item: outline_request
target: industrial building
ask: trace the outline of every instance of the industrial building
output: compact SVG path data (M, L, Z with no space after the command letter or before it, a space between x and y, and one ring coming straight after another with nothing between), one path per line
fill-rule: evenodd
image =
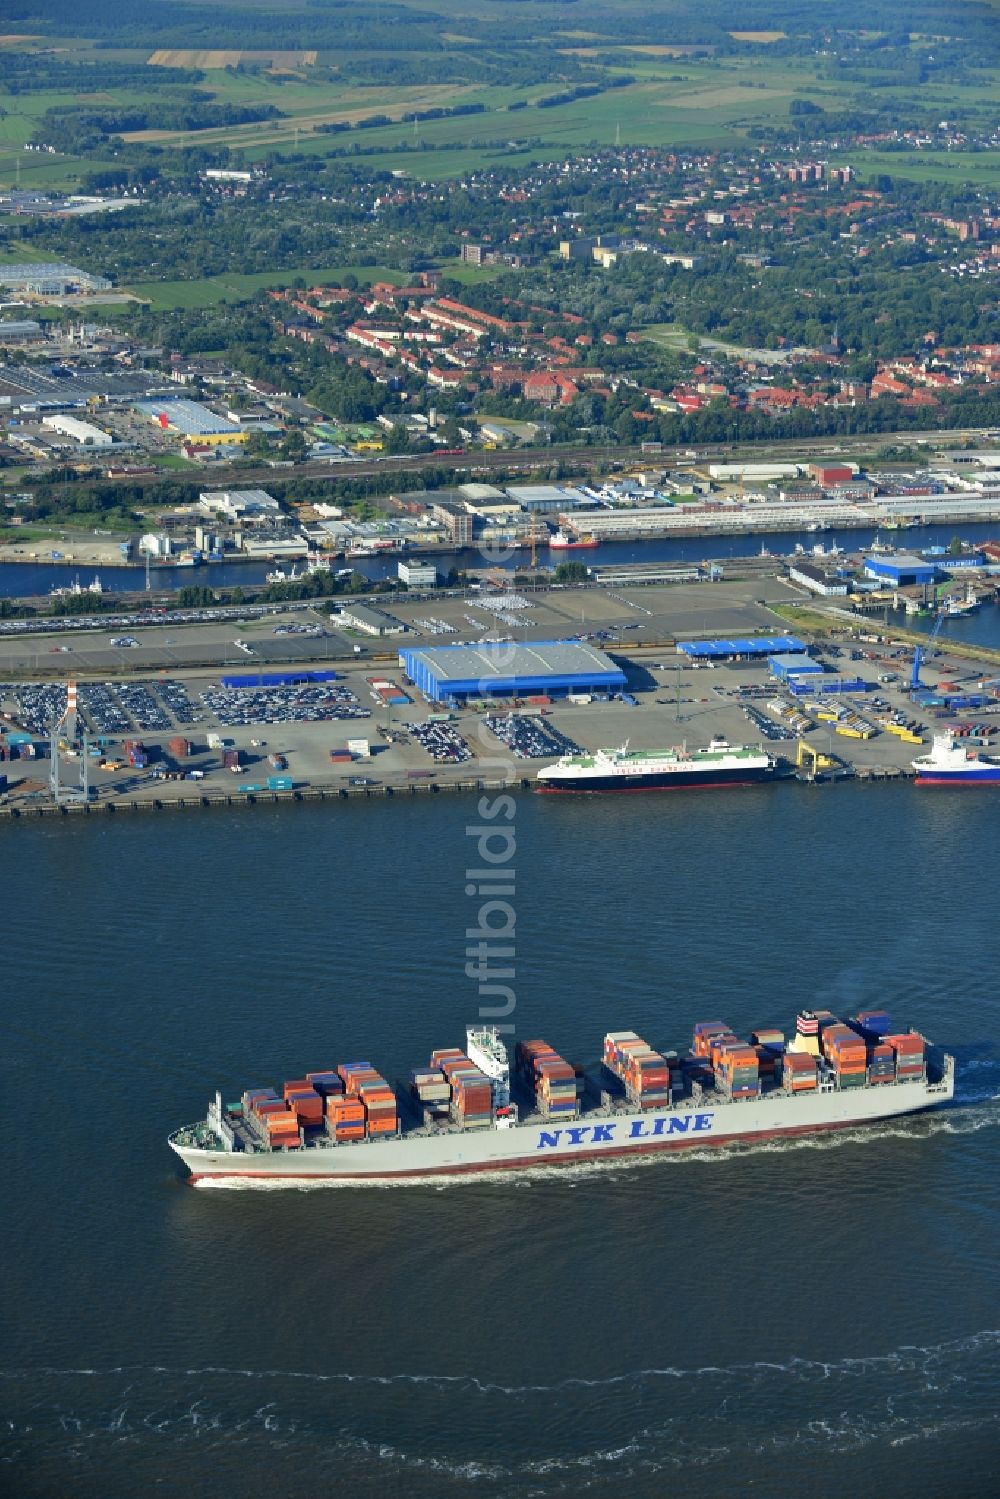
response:
M42 417L41 426L60 435L69 437L84 446L99 447L112 447L113 439L111 435L92 424L67 415L59 414Z
M934 563L915 555L900 554L889 556L874 555L865 558L864 571L867 576L892 586L902 587L935 582L938 570Z
M139 401L135 408L145 414L162 428L176 433L187 439L196 439L200 444L243 443L249 434L237 424L213 412L201 403L182 398L171 398L161 401Z
M112 283L106 278L95 276L64 262L29 262L4 265L0 281L9 291L44 296L58 296L78 292L93 292L110 290Z
M207 514L216 514L237 522L253 517L266 517L274 519L280 515L281 509L279 502L265 490L259 489L240 490L204 491L199 494L198 507Z
M786 653L806 653L807 646L796 637L787 636L761 637L677 642L677 651L697 662L736 660L759 660Z
M383 611L360 603L343 604L334 618L348 627L357 629L367 634L380 637L390 635L406 633L408 628L403 622Z
M594 564L588 568L589 576L593 581L607 585L626 586L640 584L668 584L698 582L707 577L696 563L686 565L667 562L655 563Z
M438 579L437 569L434 564L412 560L400 560L397 565L398 579L409 588L435 587Z
M574 486L550 484L546 485L507 485L507 493L516 506L529 514L564 513L587 507L591 502Z
M621 691L626 685L625 673L607 656L586 643L564 640L509 644L458 645L407 649L400 651L400 667L428 700L454 703L483 697L544 695L553 696L580 693Z
M848 589L848 581L835 573L828 572L812 563L806 562L796 562L789 565L789 579L821 596L846 596Z
M811 657L804 651L776 654L768 657L768 664L772 674L778 681L787 682L805 676L823 675L824 669L822 664Z

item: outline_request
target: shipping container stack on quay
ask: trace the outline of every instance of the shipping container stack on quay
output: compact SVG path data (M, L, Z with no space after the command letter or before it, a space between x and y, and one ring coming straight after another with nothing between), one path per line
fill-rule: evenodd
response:
M697 1022L688 1055L656 1050L633 1030L606 1033L601 1067L591 1073L575 1068L544 1039L518 1042L514 1056L514 1098L507 1049L495 1029L469 1026L465 1048L439 1047L397 1090L369 1061L354 1061L285 1082L280 1097L273 1088L249 1089L238 1104L224 1105L218 1093L203 1122L176 1132L169 1141L196 1178L215 1175L318 1177L377 1180L474 1171L580 1159L844 1127L910 1113L949 1101L954 1093L954 1060L935 1051L914 1031L893 1031L886 1011L865 1010L845 1021L826 1010L800 1010L788 1042L781 1030L759 1027L744 1041L721 1019Z

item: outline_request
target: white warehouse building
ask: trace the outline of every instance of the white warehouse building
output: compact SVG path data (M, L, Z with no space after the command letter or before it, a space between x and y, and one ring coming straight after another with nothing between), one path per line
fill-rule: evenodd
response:
M84 446L107 448L113 446L113 438L106 432L92 424L63 414L42 417L42 427L61 435L67 436Z

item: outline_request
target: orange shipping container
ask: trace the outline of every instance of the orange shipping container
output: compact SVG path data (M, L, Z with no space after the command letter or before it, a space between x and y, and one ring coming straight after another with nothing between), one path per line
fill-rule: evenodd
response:
M363 1121L365 1116L364 1106L359 1103L344 1103L338 1104L331 1101L327 1108L327 1115L335 1124L340 1122L349 1123Z

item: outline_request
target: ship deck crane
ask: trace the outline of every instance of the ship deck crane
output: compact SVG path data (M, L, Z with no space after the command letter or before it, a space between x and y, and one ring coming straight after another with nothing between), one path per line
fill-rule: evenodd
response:
M920 678L920 669L924 659L928 654L943 624L946 615L943 608L937 615L926 641L915 648L910 684L910 694L919 691L922 685Z

